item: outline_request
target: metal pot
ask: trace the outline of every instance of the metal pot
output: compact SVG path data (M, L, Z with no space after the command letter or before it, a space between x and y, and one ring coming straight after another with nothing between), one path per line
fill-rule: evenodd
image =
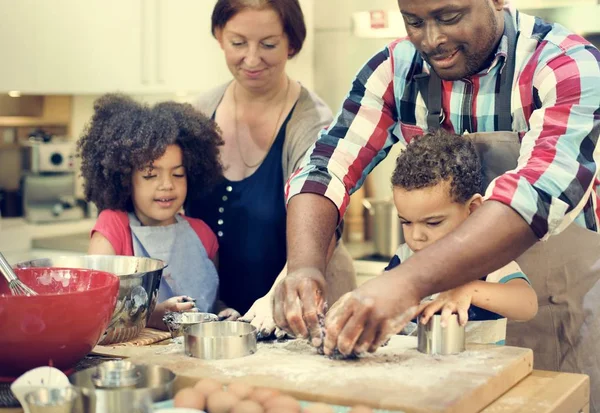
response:
M144 413L152 411L152 404L171 399L174 394L174 383L176 376L170 369L152 365L133 364L127 361L108 361L96 367L89 368L75 373L69 377L69 381L77 388L92 391L95 396L95 413L114 413L118 412L139 413ZM135 378L135 382L132 384L131 378Z
M394 204L391 199L384 199L364 198L363 205L368 211L373 218L374 230L374 242L376 254L389 258L394 255L400 244L404 243L404 238L399 218Z
M46 267L77 268L90 269L109 272L118 276L120 281L119 293L116 307L109 325L105 333L101 338L98 344L104 345L128 341L134 338L142 331L155 307L163 270L166 266L163 261L149 258L126 256L96 255L85 255L83 256L65 256L49 259L45 258L16 264L15 268Z

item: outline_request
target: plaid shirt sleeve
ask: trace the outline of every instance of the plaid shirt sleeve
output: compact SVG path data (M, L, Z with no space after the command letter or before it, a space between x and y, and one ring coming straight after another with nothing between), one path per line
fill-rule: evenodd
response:
M485 198L498 201L510 206L526 220L538 238L544 239L561 231L576 220L589 220L593 223L579 222L582 227L595 227L596 196L593 192L596 185L597 166L600 156L597 146L600 128L600 52L588 44L582 44L581 38L566 36L561 44L544 42L540 45L519 74L517 84L513 90L513 102L516 93L520 96L525 119L529 121L529 129L522 138L520 155L517 168L499 177L487 190ZM531 90L531 83L539 98L538 103L534 104ZM589 209L589 214L581 213L585 208ZM536 110L527 109L538 106Z
M286 196L288 201L298 193L314 193L325 196L338 207L340 221L343 216L349 202L349 196L360 187L368 174L387 154L392 145L399 141L392 132L397 122L396 107L393 90L393 63L388 46L370 59L358 73L340 111L329 128L322 130L318 140L307 153L300 168L291 176L286 186Z

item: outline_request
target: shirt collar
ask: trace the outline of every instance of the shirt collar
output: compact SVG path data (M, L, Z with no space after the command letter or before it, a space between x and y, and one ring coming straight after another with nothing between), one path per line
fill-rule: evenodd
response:
M488 69L484 70L487 75L496 65L500 65L500 74L505 66L507 62L508 50L508 38L506 34L506 26L505 31L501 38L493 60Z

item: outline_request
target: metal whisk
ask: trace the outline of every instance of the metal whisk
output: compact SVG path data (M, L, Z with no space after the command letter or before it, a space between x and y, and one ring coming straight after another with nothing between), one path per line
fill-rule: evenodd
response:
M9 288L13 295L24 295L26 296L37 295L37 293L18 279L12 268L2 253L0 251L0 271L8 282Z

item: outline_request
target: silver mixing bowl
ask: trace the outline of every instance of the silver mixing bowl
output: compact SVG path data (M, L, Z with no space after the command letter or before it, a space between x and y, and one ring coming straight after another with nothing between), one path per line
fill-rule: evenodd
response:
M118 301L110 323L107 329L98 344L104 345L121 342L128 341L136 337L146 325L150 316L154 309L156 304L162 273L166 265L163 261L149 258L126 256L96 255L86 255L82 256L65 256L48 259L44 258L15 264L15 268L46 267L83 268L109 272L119 276L120 282Z

